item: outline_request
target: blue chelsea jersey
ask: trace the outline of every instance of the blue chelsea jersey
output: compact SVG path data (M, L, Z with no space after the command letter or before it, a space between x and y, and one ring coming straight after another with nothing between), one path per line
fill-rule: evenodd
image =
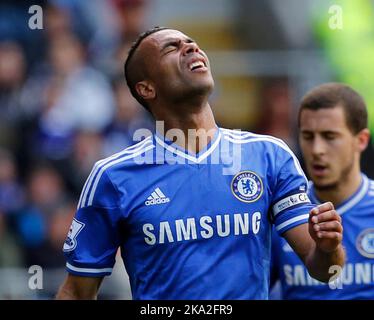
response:
M306 193L308 185L298 160L283 141L272 137L219 128L206 148L196 155L191 154L157 134L153 135L115 155L96 163L83 188L77 211L64 246L68 272L79 276L100 277L111 274L116 253L119 247L130 281L133 299L268 299L271 246L271 232L273 223L280 235L296 226L307 222L311 205Z
M282 298L287 299L343 299L347 300L356 299L374 299L374 181L370 180L362 173L362 181L358 190L348 199L336 208L337 212L341 215L343 227L343 245L346 251L346 263L342 271L340 278L336 279L336 270L331 270L332 283L328 284L322 283L310 277L301 261L286 242L275 234L273 237L273 263L272 272L274 279L279 279L281 283ZM311 184L309 196L310 200L316 204L320 203L314 192L313 184Z

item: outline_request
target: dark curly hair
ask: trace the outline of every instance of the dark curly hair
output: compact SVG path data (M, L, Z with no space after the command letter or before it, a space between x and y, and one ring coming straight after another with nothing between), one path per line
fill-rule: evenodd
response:
M124 66L124 73L126 81L131 93L136 100L149 111L149 107L142 97L138 94L135 88L136 82L134 75L134 67L136 67L132 65L132 59L137 49L144 39L150 35L163 30L169 29L170 28L156 26L140 34L136 40L135 40L130 49L126 60Z

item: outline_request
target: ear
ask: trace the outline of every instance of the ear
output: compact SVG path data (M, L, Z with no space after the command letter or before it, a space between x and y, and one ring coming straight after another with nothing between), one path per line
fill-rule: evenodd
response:
M145 100L150 100L155 98L156 96L156 92L154 87L150 82L146 81L141 81L137 83L136 82L135 88L138 94Z
M369 129L366 128L362 130L356 135L357 139L357 146L359 151L362 152L367 148L370 138L370 133Z

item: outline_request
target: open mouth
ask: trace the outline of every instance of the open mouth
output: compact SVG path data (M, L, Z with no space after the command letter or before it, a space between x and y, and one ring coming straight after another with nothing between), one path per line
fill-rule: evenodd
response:
M318 176L320 176L324 174L327 170L327 166L318 164L316 164L312 166L313 173Z
M189 67L188 65L190 71L203 71L207 70L207 68L205 62L206 61L200 60L196 60L191 63L190 62Z

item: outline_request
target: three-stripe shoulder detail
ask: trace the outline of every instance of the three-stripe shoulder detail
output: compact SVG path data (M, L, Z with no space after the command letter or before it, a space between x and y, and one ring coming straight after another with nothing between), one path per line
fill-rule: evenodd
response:
M132 146L125 149L124 150L109 157L96 162L92 170L83 187L81 195L78 204L77 209L92 205L93 200L97 187L99 183L100 179L105 171L110 167L114 165L130 159L134 158L151 149L154 148L152 137L148 137L140 142Z
M233 143L242 144L258 142L269 142L274 144L280 147L288 153L290 154L294 162L295 167L298 172L305 180L308 185L308 181L302 169L298 159L286 143L282 140L278 138L268 135L262 135L244 131L221 129L223 133L224 139L225 139Z

